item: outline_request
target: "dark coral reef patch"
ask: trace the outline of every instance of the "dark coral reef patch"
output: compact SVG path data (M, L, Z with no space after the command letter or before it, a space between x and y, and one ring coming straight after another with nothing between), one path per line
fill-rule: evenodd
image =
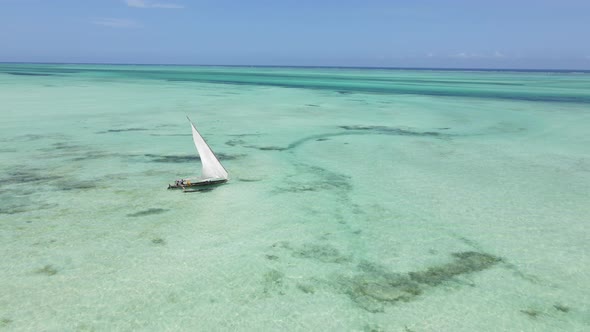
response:
M348 256L344 255L336 248L329 245L306 244L299 248L293 249L292 254L294 257L303 258L308 258L320 261L326 263L343 263L348 262L352 259Z
M58 272L58 271L54 266L50 265L45 265L44 267L39 269L35 271L35 273L48 276L52 276L57 274Z
M122 128L120 129L109 129L105 131L102 131L96 132L97 134L114 133L126 132L139 131L146 131L150 129L144 128Z
M135 213L127 214L128 217L141 217L150 215L159 214L169 211L169 209L155 208L151 208L149 209L140 211Z
M456 277L482 271L502 262L501 258L484 253L469 251L452 254L454 258L453 262L427 268L427 270L411 272L404 274L392 273L377 265L367 262L363 262L358 266L362 273L351 278L341 277L336 281L340 290L351 298L360 307L370 312L384 312L385 305L400 302L408 302L432 288L453 280Z
M395 135L406 136L417 136L436 137L445 136L448 134L443 134L438 132L426 131L427 132L416 131L394 127L382 126L374 126L352 125L354 126L345 125L339 127L346 130L365 131L370 131L378 133Z

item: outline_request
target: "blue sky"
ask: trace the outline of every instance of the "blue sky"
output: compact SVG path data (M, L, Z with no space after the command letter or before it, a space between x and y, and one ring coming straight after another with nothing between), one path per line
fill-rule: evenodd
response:
M305 65L485 68L539 68L590 69L590 0L488 0L422 0L408 1L363 0L72 0L0 0L0 61L33 62L154 63L255 65Z

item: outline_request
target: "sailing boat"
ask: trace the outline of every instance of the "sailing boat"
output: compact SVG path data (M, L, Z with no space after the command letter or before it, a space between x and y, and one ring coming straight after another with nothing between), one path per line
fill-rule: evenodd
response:
M187 117L188 120L191 125L193 140L196 148L201 160L202 166L201 176L199 178L187 179L182 179L176 180L174 184L169 184L168 189L184 189L188 187L208 186L227 182L229 177L227 172L215 155L209 146L200 134L191 120Z

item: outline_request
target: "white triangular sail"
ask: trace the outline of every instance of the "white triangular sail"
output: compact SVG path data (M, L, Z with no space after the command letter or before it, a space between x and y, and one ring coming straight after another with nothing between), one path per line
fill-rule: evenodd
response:
M211 149L200 134L191 120L187 117L191 124L194 143L200 157L202 165L202 179L228 179L228 173L219 161Z

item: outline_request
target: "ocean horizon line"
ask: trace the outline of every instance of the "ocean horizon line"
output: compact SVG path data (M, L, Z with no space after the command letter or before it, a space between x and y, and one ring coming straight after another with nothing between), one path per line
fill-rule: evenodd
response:
M29 62L7 61L0 61L0 64L47 65L99 65L122 66L158 66L181 67L223 67L246 68L302 68L346 69L386 70L406 70L429 71L471 71L494 72L530 72L570 73L590 73L590 69L570 69L548 68L490 68L464 67L412 67L378 66L358 66L304 65L249 65L243 64L239 65L233 64L190 64L154 63L147 63L87 62Z

